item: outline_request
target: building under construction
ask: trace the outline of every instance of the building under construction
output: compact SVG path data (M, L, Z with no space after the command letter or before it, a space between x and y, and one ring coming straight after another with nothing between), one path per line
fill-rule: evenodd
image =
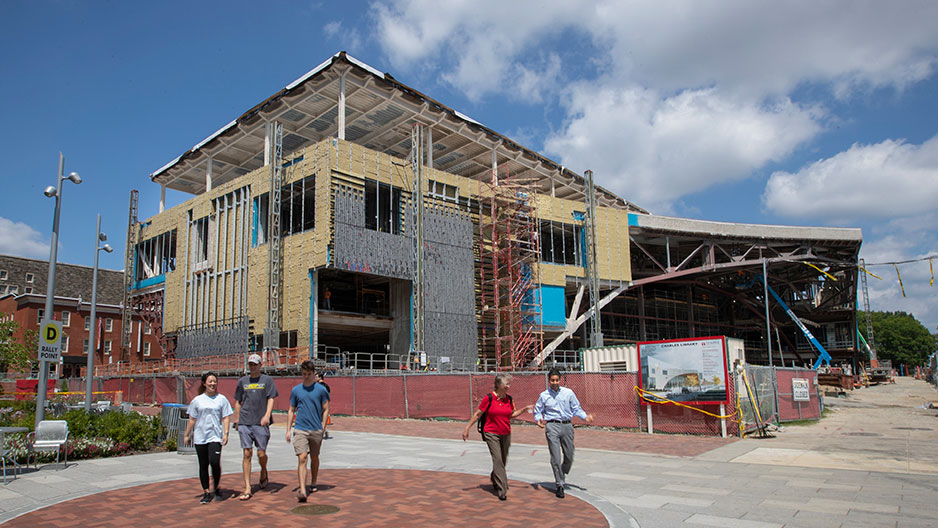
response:
M344 53L338 53L150 175L162 189L159 215L138 220L135 192L131 197L128 237L128 307L153 322L168 357L187 358L273 349L296 349L317 359L359 362L361 353L387 367L524 368L558 360L579 348L659 339L719 335L743 338L750 362L812 363L818 354L778 302L766 302L767 283L837 359L856 358L857 255L861 242L861 230L729 224L655 216L570 170ZM164 210L166 188L194 195L182 205Z

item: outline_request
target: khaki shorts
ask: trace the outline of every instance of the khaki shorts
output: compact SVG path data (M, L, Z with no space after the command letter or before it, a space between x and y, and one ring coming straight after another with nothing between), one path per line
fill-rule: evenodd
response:
M296 454L299 455L307 452L312 456L318 456L320 452L324 432L323 430L309 431L295 429L293 433L293 446Z

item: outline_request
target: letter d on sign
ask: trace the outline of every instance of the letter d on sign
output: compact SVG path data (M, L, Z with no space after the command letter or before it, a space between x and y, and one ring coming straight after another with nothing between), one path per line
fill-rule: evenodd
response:
M54 326L46 326L46 333L45 340L49 342L57 341L58 337L58 329Z

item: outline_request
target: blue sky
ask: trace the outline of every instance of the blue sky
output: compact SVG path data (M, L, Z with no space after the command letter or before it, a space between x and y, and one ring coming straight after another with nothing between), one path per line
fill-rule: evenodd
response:
M159 2L10 1L0 3L0 100L5 102L0 150L5 163L0 175L0 253L47 258L53 204L41 191L55 180L59 150L66 155L66 171L79 171L85 182L78 186L65 183L59 261L91 265L96 213L117 252L102 256L102 267L122 269L129 190L140 189L140 217L156 214L160 191L147 175L341 49L578 172L591 168L600 184L654 213L729 222L862 227L865 236L861 256L874 263L938 256L938 3L929 1L733 2L575 2L552 0L507 2L473 1L321 2ZM927 261L899 266L907 296L903 299L892 267L871 268L882 280L870 279L872 309L912 311L933 333L938 327L938 298ZM188 197L169 192L170 206Z

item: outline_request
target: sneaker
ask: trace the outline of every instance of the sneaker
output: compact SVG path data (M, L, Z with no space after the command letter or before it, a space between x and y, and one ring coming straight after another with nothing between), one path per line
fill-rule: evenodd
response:
M207 504L213 501L213 494L208 492L204 492L202 497L200 501L200 504Z
M561 499L565 497L564 489L562 486L558 486L555 493L556 497Z

